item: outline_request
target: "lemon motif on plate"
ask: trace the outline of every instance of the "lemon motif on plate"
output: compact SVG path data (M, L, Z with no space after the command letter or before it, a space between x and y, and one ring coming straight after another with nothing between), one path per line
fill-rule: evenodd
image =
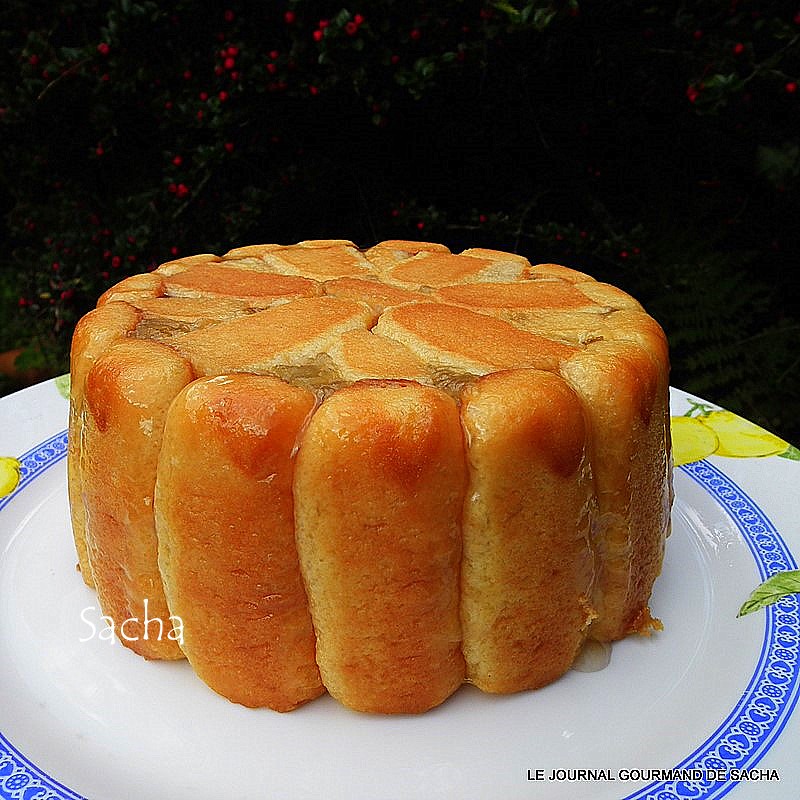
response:
M21 465L19 461L12 457L0 457L0 498L10 495L16 488L19 483L21 476Z
M794 460L800 460L800 451L784 440L737 414L698 402L690 401L691 407L685 415L671 417L674 466L695 462L713 454L726 457L743 458L765 457L775 455Z
M713 411L701 418L701 423L710 428L716 435L719 441L719 445L715 452L719 455L734 457L760 457L782 453L789 447L789 443L751 422L729 411Z
M671 422L673 449L673 462L675 467L703 459L715 452L720 444L718 438L713 430L705 425L699 418L684 417L672 417Z

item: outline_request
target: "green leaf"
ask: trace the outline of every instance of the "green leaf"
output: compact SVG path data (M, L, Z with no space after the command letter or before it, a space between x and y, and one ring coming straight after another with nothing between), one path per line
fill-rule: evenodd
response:
M517 20L520 16L520 11L510 4L511 3L500 1L502 2L495 2L494 6L497 10L501 11L507 15L510 20Z
M533 15L533 26L537 31L542 32L549 26L556 16L556 11L546 8L536 9Z
M790 180L800 175L800 146L795 142L790 142L776 147L764 145L759 145L756 152L756 170L775 186L783 185Z
M737 617L741 617L747 614L751 613L776 602L785 596L800 592L800 570L779 572L771 577L754 590L739 610Z
M790 444L788 448L783 452L778 454L778 456L787 459L796 461L800 461L800 449Z
M723 92L730 92L738 90L742 87L742 82L740 77L735 73L716 73L705 79L704 82L705 90L717 90Z
M339 27L344 27L346 23L352 19L352 13L347 9L341 9L336 15L333 19L333 24Z

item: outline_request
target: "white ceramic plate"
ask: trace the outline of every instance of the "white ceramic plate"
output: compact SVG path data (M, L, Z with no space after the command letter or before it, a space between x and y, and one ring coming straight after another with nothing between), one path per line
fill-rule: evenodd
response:
M798 697L799 598L793 594L771 608L737 619L739 605L765 576L796 566L793 554L800 550L799 462L777 457L741 459L715 457L676 469L673 527L663 571L652 598L652 611L665 622L663 633L616 644L608 668L594 673L571 672L546 689L508 697L490 697L466 686L436 711L417 717L380 717L351 713L326 697L289 714L241 708L215 695L194 676L187 664L146 662L116 643L98 638L101 625L96 599L77 574L68 518L65 473L67 403L51 381L0 400L0 456L16 456L23 463L21 483L14 493L0 500L0 797L14 800L168 798L172 800L238 798L481 798L602 799L635 798L787 798L800 782L800 723L792 712ZM688 770L687 780L648 779L648 771ZM690 403L686 394L673 390L673 413L682 414ZM737 780L734 771L745 769L749 780Z

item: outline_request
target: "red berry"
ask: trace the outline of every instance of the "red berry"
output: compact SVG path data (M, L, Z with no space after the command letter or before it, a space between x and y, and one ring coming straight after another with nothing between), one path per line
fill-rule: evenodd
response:
M295 22L296 16L293 11L286 11L284 14L284 21L288 24L292 24Z
M353 21L350 21L345 24L345 32L351 36L355 35L358 31L359 26Z
M363 15L357 13L356 15L355 13L353 20L356 24L357 25L361 25L365 21Z
M227 48L226 52L228 56L235 57L239 54L239 50L238 47L232 45Z
M234 143L232 142L226 142L224 145L224 149L229 153L233 151L234 149Z
M227 101L229 96L227 92L225 91L220 91L218 95L218 97L221 102L225 102Z
M190 70L185 70L183 73L183 77L185 80L189 80L192 78L192 74Z
M181 183L177 185L176 192L177 196L180 198L187 196L190 193L188 188L185 184Z
M97 50L101 55L105 56L109 54L110 48L108 44L104 42L102 42L97 45Z
M182 157L179 155L177 155L172 159L172 163L176 166L180 166L182 163Z
M269 57L273 60L279 59L278 58L280 54L278 50L271 50L269 54Z
M415 28L411 30L409 35L412 40L416 41L420 39L421 38L421 34L420 30Z
M734 55L741 55L745 50L745 46L742 42L734 44L733 51Z
M233 11L229 9L226 9L223 16L226 22L232 22L235 17L235 15Z
M111 261L111 265L114 269L119 267L121 263L121 258L116 255L112 257Z
M208 98L208 93L204 91L199 94L199 96L200 100L205 102Z
M313 32L313 39L317 42L321 41L325 32L322 29L318 29Z
M223 63L225 69L230 70L235 66L235 59L231 57L227 57L224 61L224 65Z
M792 94L796 93L798 86L797 82L791 81L786 83L784 88L787 93Z

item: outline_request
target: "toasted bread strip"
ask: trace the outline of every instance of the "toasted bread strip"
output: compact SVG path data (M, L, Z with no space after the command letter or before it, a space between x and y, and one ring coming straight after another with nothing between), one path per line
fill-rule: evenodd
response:
M422 293L385 284L376 280L352 277L346 277L327 281L323 284L326 295L365 302L379 315L387 307L408 302L428 299L426 295Z
M478 375L501 369L528 367L555 370L562 359L569 358L575 351L576 347L521 330L504 321L458 306L432 303L411 303L387 309L381 316L374 330L384 336L395 339L416 353L435 368L458 369Z
M556 374L532 370L516 370L488 375L465 389L462 398L462 421L467 434L470 481L464 512L461 612L468 680L487 692L506 693L544 686L568 670L586 636L594 614L591 604L595 565L590 533L594 520L592 487L587 448L588 432L581 403L573 390Z
M103 614L114 620L117 635L125 646L148 658L182 658L165 599L157 561L157 545L153 507L156 471L166 415L173 398L194 377L190 366L173 349L159 343L129 338L112 345L93 365L86 377L82 464L88 554Z
M561 364L561 373L579 394L590 422L592 465L600 522L597 540L600 570L594 600L598 615L590 631L591 637L601 641L613 641L634 632L645 633L661 624L650 617L648 602L653 583L660 572L665 541L670 525L669 415L666 385L668 366L634 341L604 340L592 343Z
M71 366L67 469L68 473L68 489L73 536L78 557L78 566L86 586L94 587L95 583L87 553L83 491L83 469L81 463L84 451L82 441L85 413L84 399L86 375L99 357L115 342L131 334L141 319L141 313L127 303L109 302L85 315L77 324L73 335L70 358Z
M326 351L347 331L357 329L366 330L374 320L374 313L364 303L324 296L300 298L290 303L276 306L240 319L223 322L212 328L204 328L175 338L173 344L192 364L197 374L211 376L236 371L268 373L285 368L301 368L326 355Z
M365 255L372 264L379 274L383 274L393 266L398 263L413 257L421 253L442 253L447 254L451 251L444 245L432 242L399 240L386 240L373 246L366 251Z
M521 277L527 265L527 261L512 260L502 261L492 258L436 252L422 252L416 256L391 266L383 276L386 281L410 288L431 287L440 287L457 283L483 281L514 281Z
M222 261L192 265L165 278L165 292L172 297L182 297L237 298L254 307L267 307L277 301L283 301L297 297L306 297L322 294L320 283L298 276L256 271L236 268L231 262Z
M409 349L397 341L382 336L371 331L359 330L345 332L328 351L344 381L354 381L373 378L395 378L416 380L422 382L428 382L431 376L429 368L424 361Z
M218 693L242 705L288 711L324 692L315 660L315 640L295 547L292 489L294 451L298 435L315 403L314 395L269 376L236 374L191 382L174 400L167 418L156 489L156 518L159 547L159 563L170 611L181 618L183 626L182 648L197 675Z
M459 614L460 516L466 481L464 448L456 403L442 391L410 382L368 381L342 389L323 402L310 421L298 450L295 479L295 513L298 550L317 638L317 658L324 685L342 703L356 710L386 713L418 713L442 703L464 680Z

